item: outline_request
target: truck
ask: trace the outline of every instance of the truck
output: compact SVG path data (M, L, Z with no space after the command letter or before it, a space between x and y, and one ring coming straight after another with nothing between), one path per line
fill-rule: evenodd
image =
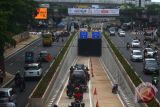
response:
M53 38L52 37L52 33L50 32L43 32L42 35L42 42L43 46L52 46Z

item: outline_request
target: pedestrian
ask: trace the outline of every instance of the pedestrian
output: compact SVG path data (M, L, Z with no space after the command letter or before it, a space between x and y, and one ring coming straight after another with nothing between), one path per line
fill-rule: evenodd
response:
M12 43L13 47L16 48L16 40L14 39L13 38Z

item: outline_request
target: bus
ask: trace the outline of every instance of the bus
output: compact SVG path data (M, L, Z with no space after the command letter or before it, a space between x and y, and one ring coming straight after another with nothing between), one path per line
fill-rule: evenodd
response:
M52 40L53 42L52 37L52 33L48 32L44 32L43 34L42 32L42 42L43 46L52 46Z

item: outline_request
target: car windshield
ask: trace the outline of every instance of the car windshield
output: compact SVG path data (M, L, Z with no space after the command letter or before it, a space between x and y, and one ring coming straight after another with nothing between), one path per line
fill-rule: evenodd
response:
M148 52L152 52L154 51L150 48L148 48L147 50Z
M135 43L139 43L139 41L137 40L132 41Z
M154 68L158 67L158 65L156 61L154 60L150 60L146 61L146 66L150 67L154 67Z
M137 55L142 55L142 53L140 52L135 52L132 54Z
M8 97L8 93L6 92L0 91L0 98L7 97Z
M26 70L38 70L39 69L38 66L30 66L26 67Z

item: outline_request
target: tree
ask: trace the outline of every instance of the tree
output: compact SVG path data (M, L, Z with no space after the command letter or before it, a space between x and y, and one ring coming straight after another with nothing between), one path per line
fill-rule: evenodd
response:
M0 68L3 72L4 75L5 73L4 56L4 48L6 43L10 43L12 42L12 38L13 34L20 32L24 30L25 30L25 26L32 20L32 11L34 8L35 3L28 0L1 0L0 3Z

